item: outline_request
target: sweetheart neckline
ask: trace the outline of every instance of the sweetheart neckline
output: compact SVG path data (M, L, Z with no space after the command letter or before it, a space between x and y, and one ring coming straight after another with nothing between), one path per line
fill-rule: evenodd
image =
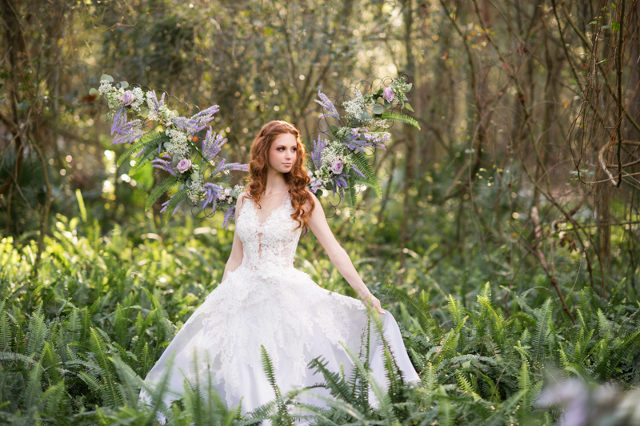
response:
M258 226L262 227L266 224L276 211L286 206L289 198L289 193L287 192L283 197L283 199L279 206L273 209L268 213L263 221L260 221L260 218L258 214L256 205L252 199L247 199L251 202L256 220Z

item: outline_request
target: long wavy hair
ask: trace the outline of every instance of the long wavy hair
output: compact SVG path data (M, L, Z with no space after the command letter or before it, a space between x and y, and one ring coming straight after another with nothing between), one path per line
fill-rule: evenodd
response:
M314 207L314 201L306 188L310 181L309 177L304 167L305 155L304 145L301 143L299 130L293 125L285 121L275 120L265 123L252 143L250 154L248 185L249 196L258 206L266 188L269 152L273 142L278 135L288 133L294 135L297 143L297 155L291 171L283 174L285 181L288 185L291 203L294 211L290 216L299 223L297 228L308 229L308 220ZM310 208L307 212L302 208L306 202L310 202Z

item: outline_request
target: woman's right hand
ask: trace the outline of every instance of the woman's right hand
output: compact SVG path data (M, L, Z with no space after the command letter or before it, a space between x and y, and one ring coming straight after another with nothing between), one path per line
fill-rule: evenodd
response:
M376 296L375 296L371 293L370 293L366 296L360 296L360 298L365 304L369 304L372 308L376 309L378 313L383 314L384 314L384 311L382 307L381 308L381 303Z

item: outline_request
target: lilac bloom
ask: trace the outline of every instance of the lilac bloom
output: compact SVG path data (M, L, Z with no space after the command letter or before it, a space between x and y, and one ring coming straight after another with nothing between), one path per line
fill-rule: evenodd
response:
M390 103L393 101L395 94L393 90L390 86L388 86L383 89L383 97L386 101Z
M334 105L330 99L323 93L319 89L318 94L320 100L315 99L315 102L322 106L327 112L327 113L321 115L320 118L323 118L327 116L332 117L339 119L339 115Z
M224 229L227 229L229 223L231 218L232 218L235 211L235 206L232 206L226 211L224 215L223 226Z
M318 136L317 140L313 142L313 150L310 155L313 163L316 167L316 168L320 168L322 165L322 153L324 149L327 145L327 142L323 140Z

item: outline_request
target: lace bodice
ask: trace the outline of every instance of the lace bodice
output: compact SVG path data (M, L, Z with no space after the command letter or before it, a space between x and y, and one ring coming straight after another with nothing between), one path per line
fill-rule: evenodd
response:
M288 192L284 198L282 203L277 207L261 222L257 210L256 204L250 198L245 198L238 214L236 225L236 231L243 246L243 258L241 267L250 269L254 271L280 271L292 268L297 245L301 232L301 228L295 229L298 224L291 216L293 212Z

